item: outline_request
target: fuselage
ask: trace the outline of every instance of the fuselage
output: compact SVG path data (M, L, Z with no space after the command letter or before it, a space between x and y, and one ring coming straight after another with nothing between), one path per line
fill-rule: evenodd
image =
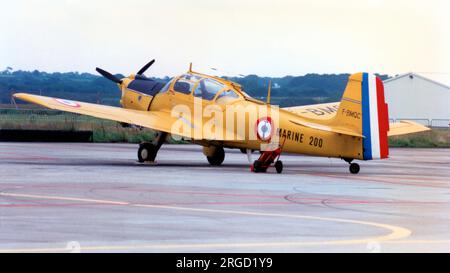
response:
M329 132L299 125L294 123L298 119L308 119L281 108L252 98L243 91L240 85L224 79L193 72L190 72L174 78L167 83L157 92L148 91L153 83L143 78L136 78L132 75L124 79L121 85L122 96L121 103L124 108L146 111L165 111L170 112L178 105L183 105L190 109L192 115L200 111L203 125L210 123L213 118L207 109L213 108L222 112L221 117L223 130L231 128L235 136L222 141L206 139L195 142L202 145L219 145L223 147L258 150L269 141L259 139L255 128L259 119L269 117L273 119L273 124L271 141L276 140L283 146L283 152L303 154L318 156L343 158L362 159L362 138ZM239 132L239 124L245 128ZM234 120L230 121L228 116L234 116Z

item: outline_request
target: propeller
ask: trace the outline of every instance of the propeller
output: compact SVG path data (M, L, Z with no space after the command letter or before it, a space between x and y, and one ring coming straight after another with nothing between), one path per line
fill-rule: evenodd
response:
M152 60L142 67L137 73L137 75L141 75L145 73L145 72L155 61L155 59Z
M96 70L99 73L104 77L116 83L121 84L122 84L122 80L118 78L112 74L102 69L97 67ZM153 59L141 68L137 73L137 75L142 76L145 71L156 61Z
M119 84L123 83L122 82L122 80L121 80L115 76L108 72L102 69L97 67L96 70L99 73L104 77L110 80Z

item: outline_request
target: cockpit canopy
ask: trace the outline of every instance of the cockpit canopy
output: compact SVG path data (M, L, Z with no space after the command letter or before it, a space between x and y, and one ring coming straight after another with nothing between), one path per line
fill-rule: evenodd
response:
M161 92L165 92L169 90L173 82L172 89L176 92L184 94L191 94L195 97L201 98L205 100L211 101L215 99L217 103L224 103L241 98L236 91L226 85L219 82L213 79L192 74L185 74L181 76L173 79L162 88Z

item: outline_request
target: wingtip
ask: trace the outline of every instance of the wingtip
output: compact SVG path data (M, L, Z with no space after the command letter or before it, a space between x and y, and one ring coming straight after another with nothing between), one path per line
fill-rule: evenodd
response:
M15 98L19 98L19 99L27 95L32 95L30 94L24 93L18 92L20 93L14 93L12 96Z
M20 96L24 93L15 93L11 95L13 96L12 97L16 98L20 98Z

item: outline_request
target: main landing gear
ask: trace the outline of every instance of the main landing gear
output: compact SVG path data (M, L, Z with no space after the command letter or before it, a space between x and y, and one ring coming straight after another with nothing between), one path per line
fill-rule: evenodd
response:
M225 158L225 152L223 148L224 147L216 146L210 146L208 147L203 147L203 152L207 159L210 165L214 166L218 166L222 164Z
M137 151L138 160L140 163L149 162L154 162L158 152L160 148L166 139L166 138L168 134L164 132L159 132L158 135L152 143L148 142L142 142L139 146L138 153Z
M352 163L353 159L344 158L342 159L346 161L346 162L350 164L349 169L350 173L355 174L359 173L360 169L360 167L358 163Z

